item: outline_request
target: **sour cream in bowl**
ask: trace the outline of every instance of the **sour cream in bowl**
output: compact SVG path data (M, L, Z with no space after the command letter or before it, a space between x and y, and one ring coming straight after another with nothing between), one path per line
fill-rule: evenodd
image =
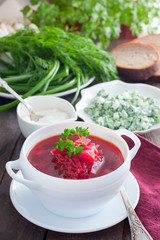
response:
M31 133L40 128L45 126L49 126L49 125L58 123L63 122L76 120L77 119L77 115L75 110L71 103L66 100L59 97L49 96L33 96L25 99L25 100L32 108L36 114L42 116L39 120L39 121L36 122L30 119L29 113L26 107L21 103L18 104L17 109L17 118L19 125L21 131L25 138L29 136Z

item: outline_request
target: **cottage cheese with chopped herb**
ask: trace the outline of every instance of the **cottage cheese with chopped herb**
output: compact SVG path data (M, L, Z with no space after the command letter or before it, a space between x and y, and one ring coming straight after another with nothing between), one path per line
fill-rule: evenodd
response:
M107 127L114 130L118 129L123 128L127 129L131 131L139 131L148 129L155 124L160 122L160 104L154 99L150 97L140 95L138 92L134 91L133 92L125 91L121 94L115 96L111 96L105 92L104 88L98 92L95 98L92 99L88 107L83 110L89 115L90 115L91 119L100 125Z

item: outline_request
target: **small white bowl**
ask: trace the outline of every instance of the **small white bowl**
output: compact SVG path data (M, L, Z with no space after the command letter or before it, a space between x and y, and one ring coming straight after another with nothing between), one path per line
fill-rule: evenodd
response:
M114 131L95 124L83 122L64 122L66 123L57 124L39 129L30 135L25 141L21 150L19 159L15 161L11 161L7 162L6 167L8 173L12 178L28 187L36 196L38 201L42 203L44 207L55 214L67 217L77 218L89 216L98 212L104 208L109 201L118 193L129 173L130 165L131 161L136 154L140 146L140 141L136 135L124 129ZM62 133L65 128L74 128L77 126L85 128L89 127L90 134L99 137L116 145L120 150L124 158L124 163L118 168L109 174L98 177L87 179L78 180L58 178L50 176L39 171L31 165L26 156L29 151L39 142L45 139ZM133 148L129 149L128 145L122 137L122 135L126 135L133 140L134 144ZM13 169L21 170L23 178L15 173Z
M37 122L31 121L29 117L29 113L26 107L21 103L18 104L17 109L17 118L19 125L21 131L25 138L29 136L31 133L40 128L51 125L52 124L61 123L59 122L73 121L77 119L77 114L72 104L66 100L58 97L50 96L46 95L48 96L34 96L26 98L25 101L32 107L33 111L37 111L55 109L55 108L61 111L66 113L67 117L66 119L54 119L53 122L48 123L42 122Z

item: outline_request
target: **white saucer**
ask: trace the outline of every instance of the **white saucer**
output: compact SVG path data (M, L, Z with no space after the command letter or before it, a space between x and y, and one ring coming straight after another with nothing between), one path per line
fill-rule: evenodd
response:
M10 194L11 200L14 206L19 213L25 218L31 222L39 226L47 229L61 232L72 233L83 233L96 231L104 229L112 226L120 222L125 219L127 215L120 193L116 195L112 201L106 205L106 206L102 211L95 215L88 217L75 219L73 218L68 218L62 217L55 215L44 208L41 203L37 200L33 193L26 187L24 185L12 180L10 188ZM130 173L124 185L126 191L128 195L130 201L133 207L135 208L138 202L140 193L138 184L134 176ZM22 174L19 171L18 174Z

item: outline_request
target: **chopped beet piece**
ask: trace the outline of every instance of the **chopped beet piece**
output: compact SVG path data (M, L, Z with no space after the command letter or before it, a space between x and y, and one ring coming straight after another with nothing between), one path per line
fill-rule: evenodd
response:
M87 146L88 145L92 142L91 141L90 139L85 137L81 137L81 142L80 139L76 140L75 142L75 146L82 146L82 142L83 144L83 145Z
M91 174L96 174L99 169L102 165L103 164L103 160L102 151L98 150L99 146L92 143L90 139L82 136L81 141L79 139L74 142L76 147L77 146L82 146L84 147L81 153L77 156L75 156L72 152L71 158L70 158L66 155L65 150L62 153L59 149L55 149L50 152L53 154L53 162L56 163L56 168L59 172L59 175L64 178L79 179L84 179L89 178L90 173Z

